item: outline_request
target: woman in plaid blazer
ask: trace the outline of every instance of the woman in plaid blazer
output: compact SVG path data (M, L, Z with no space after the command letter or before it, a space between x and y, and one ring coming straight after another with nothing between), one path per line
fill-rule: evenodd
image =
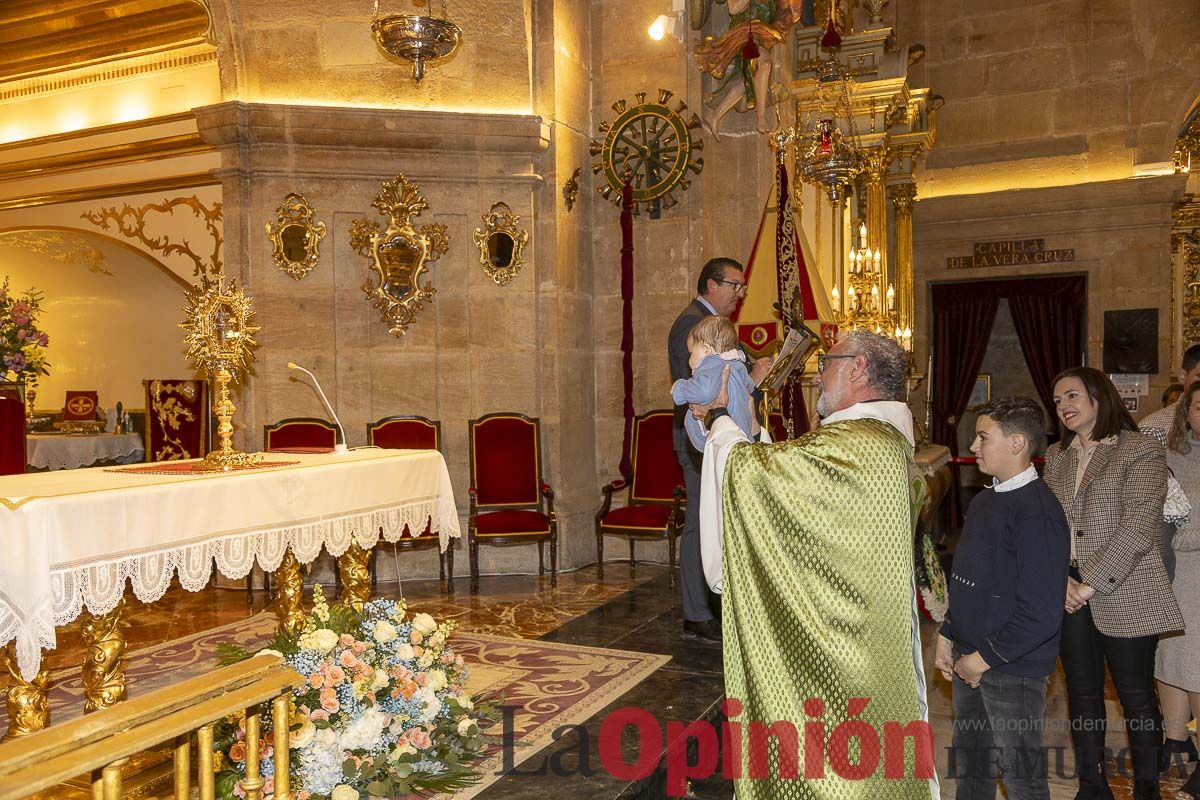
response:
M1054 400L1062 431L1062 440L1047 450L1045 480L1062 505L1070 524L1072 556L1060 650L1066 681L1080 792L1076 800L1107 800L1113 797L1104 773L1105 669L1106 662L1125 714L1133 765L1135 800L1159 800L1158 760L1162 742L1162 721L1154 686L1155 655L1159 634L1183 629L1183 620L1161 559L1161 530L1167 471L1163 446L1139 432L1110 380L1096 369L1082 367L1065 370L1054 381Z

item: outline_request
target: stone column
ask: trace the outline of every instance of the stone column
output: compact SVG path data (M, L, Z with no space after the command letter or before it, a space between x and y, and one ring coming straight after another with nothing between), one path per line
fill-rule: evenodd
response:
M912 329L914 321L914 311L912 211L916 196L916 188L914 182L890 185L888 192L892 199L896 222L896 263L895 267L896 281L896 308L901 329Z

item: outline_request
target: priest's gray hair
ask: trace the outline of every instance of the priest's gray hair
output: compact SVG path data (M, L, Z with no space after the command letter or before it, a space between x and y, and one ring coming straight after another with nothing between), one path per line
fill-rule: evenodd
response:
M880 399L905 401L909 368L909 357L907 351L892 338L864 330L852 330L839 335L838 341L846 346L853 354L865 356L866 362L866 372L869 383L879 393Z

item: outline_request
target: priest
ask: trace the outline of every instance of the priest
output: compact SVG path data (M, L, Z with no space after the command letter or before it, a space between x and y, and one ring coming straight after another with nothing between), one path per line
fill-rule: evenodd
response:
M739 800L810 798L817 800L930 800L939 796L928 719L915 590L913 531L925 484L915 465L912 416L903 402L909 355L892 340L866 331L847 332L818 362L820 428L795 440L774 444L750 443L719 405L708 410L710 434L704 453L701 504L702 557L709 586L723 593L727 731L735 746L731 768Z

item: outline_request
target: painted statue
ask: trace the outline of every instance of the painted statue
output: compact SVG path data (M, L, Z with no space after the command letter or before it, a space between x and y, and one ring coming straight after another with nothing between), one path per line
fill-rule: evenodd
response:
M698 67L723 82L714 94L711 105L701 116L704 125L718 141L722 117L736 107L755 111L757 131L767 133L766 109L769 104L772 73L783 63L784 51L779 47L795 22L800 18L803 0L727 0L727 9L730 15L729 29L719 37L709 36L696 45L694 53ZM693 14L693 25L698 28L708 16L713 0L697 0L693 5L702 7L702 14Z

